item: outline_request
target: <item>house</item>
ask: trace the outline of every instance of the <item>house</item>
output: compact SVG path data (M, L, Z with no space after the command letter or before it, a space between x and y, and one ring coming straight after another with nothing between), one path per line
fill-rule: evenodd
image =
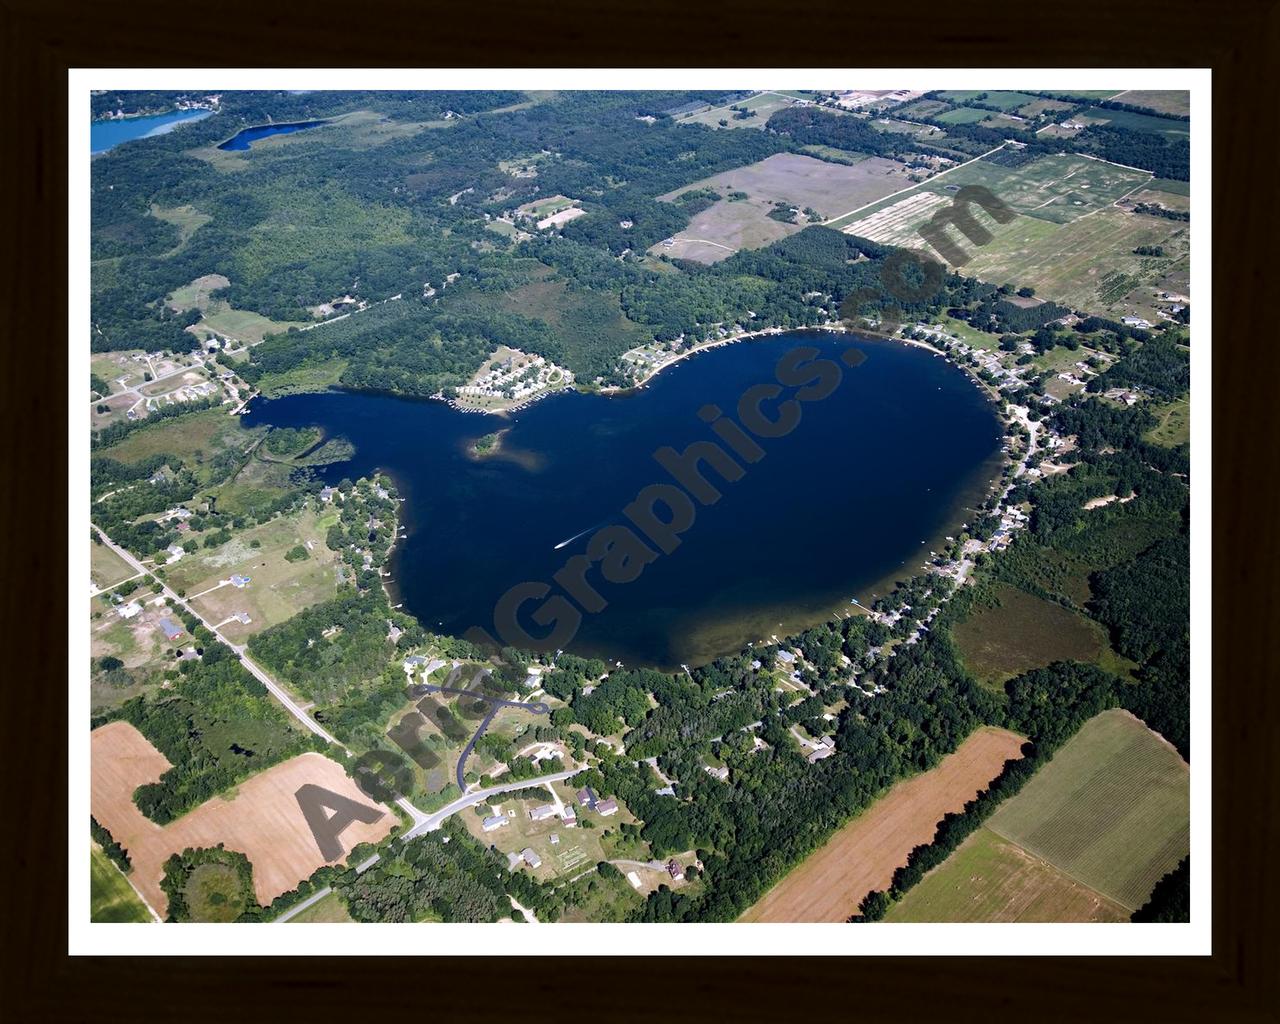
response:
M1127 326L1145 329L1152 326L1146 319L1134 316L1123 316L1120 321Z
M159 620L158 625L166 637L171 641L175 640L182 635L184 631L182 627L176 623L171 618L165 617Z
M576 813L572 807L566 806L563 813L562 818L563 823L566 828L576 827L577 823L577 818Z
M506 817L501 815L494 815L483 819L482 824L483 831L487 833L508 825L510 820Z
M681 881L684 877L684 873L680 864L671 858L666 865L666 869L673 881Z
M556 808L554 804L545 804L531 809L528 813L530 820L535 821L539 821L556 815Z
M669 784L665 786L654 790L655 795L662 796L675 796L674 785Z
M808 755L807 759L810 764L834 755L834 750L825 746L819 745Z
M425 656L415 654L404 658L403 667L406 672L411 674L415 669L425 664L427 660Z
M135 600L126 604L118 605L116 611L120 618L125 619L130 619L137 615L142 609L140 604Z
M334 488L326 486L319 493L320 500L325 503L330 503L333 499L335 492Z
M243 588L251 582L251 578L248 576L240 574L233 574L230 579L231 584L238 588Z
M525 848L521 853L521 857L529 867L535 869L541 866L541 858L530 848Z
M597 802L594 809L602 816L609 816L617 812L618 806L616 800L612 797L605 800Z
M776 655L777 660L789 665L793 664L796 660L795 656L791 651L779 650Z
M181 559L185 553L182 547L176 544L172 544L166 549L169 557L166 564L171 564Z
M713 767L709 765L704 765L704 770L711 776L721 781L726 781L729 776L729 770L727 766Z
M585 787L578 791L576 795L579 805L586 807L594 808L596 799L594 794L590 787Z

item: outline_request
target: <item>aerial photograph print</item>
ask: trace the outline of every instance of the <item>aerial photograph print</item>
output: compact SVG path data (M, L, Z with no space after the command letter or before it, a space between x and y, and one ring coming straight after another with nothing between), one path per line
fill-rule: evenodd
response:
M1200 941L1208 925L1207 764L1191 775L1192 738L1207 744L1208 676L1191 657L1207 625L1191 575L1205 521L1192 515L1192 323L1204 358L1209 325L1192 314L1192 196L1208 242L1206 72L1012 71L466 73L325 73L73 71L71 86L72 376L91 385L72 413L71 833L70 930L92 952L299 952L369 939L447 952L467 926L577 925L599 952L653 952L641 923L713 925L661 931L669 953L746 952L779 924L799 952L969 952L935 924L985 925L995 949L1085 952ZM111 928L185 923L290 925L289 930Z

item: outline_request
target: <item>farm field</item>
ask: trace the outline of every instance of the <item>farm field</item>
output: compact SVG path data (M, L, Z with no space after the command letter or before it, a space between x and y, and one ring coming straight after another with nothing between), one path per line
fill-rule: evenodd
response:
M972 124L984 120L990 115L989 111L977 108L960 106L936 115L936 119L947 124Z
M810 208L827 219L910 185L906 165L872 156L851 165L837 164L797 154L776 154L757 163L725 172L658 197L667 202L688 191L711 187L725 197L731 191L745 192L750 198L740 201L721 200L693 217L688 227L675 236L675 247L655 245L649 251L712 263L744 248L757 248L802 229L807 219L801 214L793 225L768 217L775 202L785 202L801 209Z
M173 853L188 848L209 848L223 842L226 848L244 853L252 864L256 897L264 906L327 862L303 816L295 795L302 785L312 784L381 812L373 823L353 822L340 836L347 853L360 842L380 842L398 821L388 808L373 804L353 783L340 765L317 753L302 753L243 782L225 797L214 797L165 827L146 818L133 802L132 794L139 785L157 780L170 766L168 761L131 723L116 721L91 731L91 812L129 852L133 865L132 880L149 904L163 916L168 900L160 887L164 862Z
M938 93L939 98L955 103L962 104L983 97L979 102L1007 111L1011 111L1037 100L1037 97L1020 92L1005 90L957 90Z
M1103 628L1069 609L1006 584L998 584L994 588L999 605L977 609L953 630L958 649L967 668L982 684L998 687L1011 678L1033 668L1045 666L1060 660L1096 661L1108 644Z
M1092 718L1016 796L1000 807L988 821L988 829L1128 909L1135 910L1145 902L1158 879L1178 865L1189 849L1189 768L1173 748L1126 711L1110 710Z
M149 923L154 920L151 914L130 886L128 881L105 855L97 844L93 843L91 847L91 884L90 921L97 923Z
M728 128L749 128L762 129L773 113L791 106L796 102L796 98L780 92L761 92L732 104L756 113L754 117L738 120L734 116L738 111L731 110L728 104L712 108L677 119L680 124L700 124L716 129L723 127ZM727 121L727 125L722 126L718 123L722 119Z
M1158 113L1186 115L1190 115L1190 100L1189 91L1181 90L1130 90L1109 97L1115 101L1152 110Z
M310 508L296 514L278 517L242 533L217 548L202 548L166 568L166 581L188 599L197 610L222 630L229 640L236 644L268 627L283 622L308 606L337 596L336 555L325 543L326 530L337 520L338 511L327 511L323 516ZM309 557L295 561L286 560L285 554L301 544ZM251 582L241 588L227 582L236 574L248 576ZM246 624L232 617L243 611L251 620Z
M1171 137L1190 137L1190 122L1125 111L1093 107L1088 109L1079 117L1097 123L1106 123L1137 131L1150 132Z
M1190 235L1185 223L1105 208L1090 216L1059 227L1033 217L1021 217L996 229L992 242L976 251L964 270L994 284L1009 281L1034 287L1038 297L1053 300L1087 312L1155 317L1155 293L1161 290L1178 290L1178 282L1186 282ZM1134 249L1142 246L1161 246L1167 255L1161 257L1135 255Z
M963 842L941 866L932 871L887 912L886 922L1116 922L1128 920L1129 912L1115 902L1091 890L1059 870L985 828L980 828Z
M937 823L946 812L959 810L1001 772L1005 760L1020 758L1022 738L1006 730L985 727L975 731L957 749L929 771L899 783L829 839L827 843L801 863L739 919L746 922L844 922L856 909L867 892L887 887L896 868L905 863L912 848L932 840Z

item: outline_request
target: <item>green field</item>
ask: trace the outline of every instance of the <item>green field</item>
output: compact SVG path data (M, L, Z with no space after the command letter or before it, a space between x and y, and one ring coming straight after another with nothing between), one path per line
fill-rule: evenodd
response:
M199 864L191 872L183 892L192 922L223 923L232 921L244 911L248 901L242 879L234 866L217 862Z
M1080 117L1103 121L1116 126L1132 130L1160 134L1170 137L1190 136L1190 122L1127 111L1111 110L1100 108L1088 108Z
M980 828L963 842L940 867L929 873L891 909L884 919L889 922L1107 922L1126 921L1130 914L1125 908L1076 881L1064 873L986 828Z
M960 90L942 92L938 94L940 98L950 102L963 104L974 100L1007 111L1014 110L1031 102L1036 101L1037 97L1020 92L1004 90Z
M1171 747L1125 711L1111 710L1092 718L1014 798L999 808L987 824L992 831L1131 911L1144 904L1156 882L1179 863L1189 850L1189 767Z
M972 124L986 119L992 112L982 109L961 106L937 115L935 119L946 124Z
M213 408L156 422L133 431L118 443L101 450L97 453L127 463L134 463L158 454L168 454L183 461L192 462L209 457L228 445L247 442L251 436L242 430L237 418L228 416L224 409Z
M1005 584L997 584L993 589L998 605L978 609L952 631L966 668L983 684L1000 687L1007 680L1026 671L1062 660L1097 661L1108 645L1105 633L1100 626L1072 610Z
M1130 90L1110 97L1119 102L1140 107L1160 113L1190 115L1190 93L1185 90Z
M95 842L91 849L91 909L90 920L95 923L148 923L153 921L153 917L122 874L106 856Z
M135 570L118 555L104 544L91 543L90 558L91 579L99 589L106 589L135 575Z
M679 119L679 124L700 124L715 128L749 128L762 129L772 114L790 106L795 102L795 98L782 93L762 92L732 104L753 112L756 116L744 119L735 119L736 111L729 109L730 105L714 107ZM724 120L728 123L723 126L719 125L719 120Z
M350 923L354 920L349 915L341 898L336 891L331 891L325 897L288 920L284 923Z
M1159 423L1145 434L1146 440L1170 448L1190 441L1190 403L1189 396L1161 406L1151 406L1148 410L1158 417Z

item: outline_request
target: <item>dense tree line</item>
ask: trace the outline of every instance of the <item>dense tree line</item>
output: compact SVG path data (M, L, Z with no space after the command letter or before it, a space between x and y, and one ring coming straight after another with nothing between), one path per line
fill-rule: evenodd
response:
M1190 856L1183 859L1174 870L1162 877L1157 883L1147 902L1131 915L1131 921L1138 923L1185 923L1191 921L1190 890Z
M132 863L127 850L116 841L110 831L100 824L95 817L91 817L91 837L98 844L109 859L125 874L129 873L132 869Z

